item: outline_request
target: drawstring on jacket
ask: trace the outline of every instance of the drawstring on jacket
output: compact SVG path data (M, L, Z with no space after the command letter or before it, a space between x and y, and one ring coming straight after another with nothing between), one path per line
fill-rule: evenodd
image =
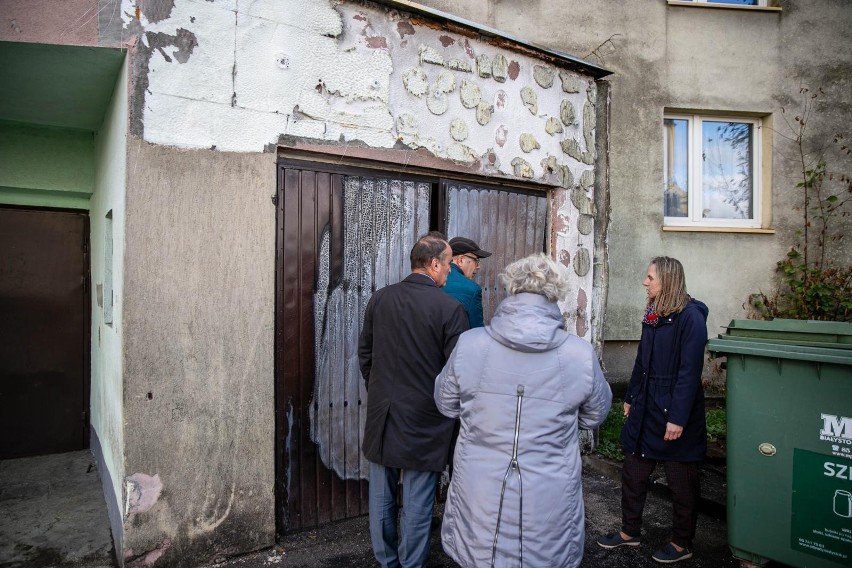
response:
M512 471L517 473L519 488L519 553L520 567L523 568L523 492L521 471L518 461L518 445L520 425L522 402L524 394L524 385L517 385L517 404L513 446L511 459L503 480L499 504L497 520L492 550L491 568L494 568L496 559L497 545L505 492L509 476Z

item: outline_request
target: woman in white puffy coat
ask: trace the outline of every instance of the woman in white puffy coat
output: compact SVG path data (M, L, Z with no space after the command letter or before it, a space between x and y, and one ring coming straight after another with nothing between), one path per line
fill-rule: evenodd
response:
M568 279L566 270L541 253L509 264L501 278L510 294L499 306L489 325L463 333L435 384L435 404L444 416L460 419L461 428L454 456L454 468L444 513L442 540L445 551L464 568L503 567L577 567L583 557L584 519L578 428L595 428L603 422L610 408L612 395L591 344L566 331L562 314L556 302L568 294Z

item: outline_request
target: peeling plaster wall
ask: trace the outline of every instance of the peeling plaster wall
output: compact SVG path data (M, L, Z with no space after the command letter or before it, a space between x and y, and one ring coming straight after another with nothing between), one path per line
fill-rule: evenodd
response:
M775 266L795 239L793 232L801 227L801 202L795 188L797 168L783 157L795 153L784 132L781 107L798 108L800 87L822 88L825 93L819 114L811 119L809 149L830 142L835 131L850 134L848 126L852 121L852 53L847 47L852 39L852 11L845 1L783 0L781 12L757 11L667 5L666 1L626 2L619 0L519 0L511 3L492 0L464 3L448 0L421 0L422 4L500 29L529 41L572 53L615 72L603 80L611 84L610 189L612 213L609 234L610 284L605 325L606 341L638 340L645 294L641 282L649 259L663 253L683 260L690 293L709 304L708 332L713 336L732 319L747 317L742 305L750 293L771 289L776 282ZM770 114L774 119L771 197L771 224L776 234L698 233L663 232L662 193L663 163L661 118L665 107ZM832 153L835 171L850 172L849 156ZM632 360L626 365L607 366L610 376L628 377ZM842 234L851 230L849 218L838 226ZM837 251L849 263L852 247Z
M568 157L559 143L573 138L581 156L589 149L582 130L589 81L576 73L562 71L530 57L412 20L402 13L386 11L368 4L261 0L200 3L186 0L177 2L166 18L126 20L128 28L140 27L143 49L148 54L146 88L136 99L142 107L138 133L148 142L191 148L210 148L229 151L259 151L284 135L389 148L398 143L411 148L427 147L437 156L468 163L485 158L491 174L541 179L548 177L543 161L552 156L578 176L594 156L586 155L585 163ZM521 175L511 162L518 157L529 163ZM571 102L571 109L562 114L564 101ZM125 17L133 13L126 2ZM568 91L560 75L567 75Z
M594 144L596 86L590 78L496 45L368 3L285 0L202 2L183 0L155 12L143 8L137 21L128 0L122 10L128 30L138 29L141 36L132 132L150 143L180 147L249 152L261 151L284 137L390 149L426 149L436 157L471 166L484 175L533 180L564 188L554 192L552 248L556 257L573 271L576 297L564 307L569 327L587 338L592 330L586 305L592 292Z
M124 310L124 435L126 459L123 482L124 550L117 553L129 565L138 565L194 566L225 556L271 545L274 539L274 407L273 342L275 239L275 208L270 198L276 191L275 157L271 154L238 154L200 150L183 150L151 145L131 137L128 149Z
M128 69L125 63L118 77L113 95L100 130L95 136L95 188L90 204L91 322L91 426L99 443L91 447L100 452L99 461L107 470L99 472L108 506L115 548L120 550L123 537L123 529L119 512L123 499L122 482L124 475L124 406L123 401L124 381L123 348L124 326L123 310L124 298L124 250L125 193L127 173L128 89ZM112 323L106 324L105 317L105 276L108 270L112 271L113 300ZM112 219L112 266L107 268L105 250L108 237L105 218L110 211Z

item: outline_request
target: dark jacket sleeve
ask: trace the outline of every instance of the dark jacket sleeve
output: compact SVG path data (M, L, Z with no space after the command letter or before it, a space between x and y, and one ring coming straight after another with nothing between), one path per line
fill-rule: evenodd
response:
M365 389L369 390L369 383L373 357L373 325L372 318L375 295L369 301L365 311L364 322L359 339L358 351L360 370L365 383Z
M478 287L473 297L472 305L470 307L469 320L470 328L484 327L482 301L482 289Z
M457 302L453 309L451 316L447 321L444 328L444 361L448 361L454 349L459 337L462 333L470 328L468 318L463 305Z
M681 315L680 342L679 363L672 395L672 400L667 421L680 426L685 426L688 422L700 385L703 368L704 350L707 339L706 325L699 313L695 310L685 310Z

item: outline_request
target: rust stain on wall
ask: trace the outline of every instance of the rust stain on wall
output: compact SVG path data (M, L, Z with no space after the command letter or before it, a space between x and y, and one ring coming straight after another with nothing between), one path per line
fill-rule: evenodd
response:
M581 288L578 292L577 300L576 325L576 334L580 337L584 337L588 331L588 326L586 321L588 300L585 290Z
M451 37L446 35L439 36L439 40L443 47L448 47L454 44L455 43L455 39Z
M377 48L386 49L388 47L386 38L382 36L375 36L371 37L366 37L365 39L367 47L373 48Z
M475 59L475 54L468 40L466 39L465 38L464 44L464 48L465 52L471 59Z
M154 549L140 555L135 555L132 549L125 550L125 568L152 568L155 564L166 552L172 546L172 540L169 538L164 538Z
M407 35L415 35L415 29L412 24L406 21L401 21L397 23L397 30L401 38L403 38Z
M520 65L517 61L513 61L509 64L508 73L511 80L516 80L519 74L520 70Z
M507 99L507 94L502 90L498 90L495 96L495 106L498 110L502 109L506 107Z

